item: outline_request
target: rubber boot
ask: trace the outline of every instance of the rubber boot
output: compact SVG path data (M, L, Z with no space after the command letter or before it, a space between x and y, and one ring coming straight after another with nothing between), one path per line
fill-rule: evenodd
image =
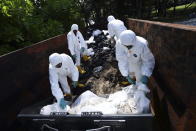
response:
M90 56L84 55L83 54L83 59L84 61L88 61L92 58Z
M79 73L83 74L87 72L85 70L80 67L82 66L77 66Z

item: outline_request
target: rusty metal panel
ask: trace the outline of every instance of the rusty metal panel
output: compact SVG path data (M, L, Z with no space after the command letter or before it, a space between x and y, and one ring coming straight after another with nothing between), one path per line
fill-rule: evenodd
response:
M0 88L1 89L0 96L0 106L1 104L0 113L0 122L5 128L10 129L17 127L16 116L22 108L26 107L33 103L43 99L51 95L49 84L48 75L48 58L50 54L55 52L62 53L68 53L67 46L67 40L65 35L60 35L53 38L47 39L49 40L42 41L33 45L16 51L0 57L0 75L1 73L0 79L1 83Z
M195 82L196 74L196 64L195 60L196 56L196 26L191 26L176 24L157 22L142 20L132 19L128 19L129 29L133 30L137 35L142 36L148 40L149 46L155 57L156 62L156 66L153 75L156 80L160 86L161 90L165 92L164 93L166 98L166 103L169 103L167 107L173 131L174 130L181 130L185 131L189 130L194 130L196 127L196 125L191 123L196 123L196 101L195 103L196 97L196 80Z

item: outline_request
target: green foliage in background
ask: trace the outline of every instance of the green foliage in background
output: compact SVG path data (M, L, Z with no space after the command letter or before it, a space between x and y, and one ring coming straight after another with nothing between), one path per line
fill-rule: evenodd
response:
M72 23L78 23L82 24L82 18L80 15L78 8L75 7L73 0L0 0L0 22L1 20L0 29L0 55L4 54L9 52L32 44L63 33L69 30Z
M101 25L107 25L107 22L103 20L106 20L108 15L112 15L119 19L124 20L126 20L127 17L132 18L144 19L153 20L160 20L160 18L166 19L170 18L176 20L176 18L182 18L184 19L189 18L189 15L196 11L196 6L195 8L194 4L196 0L75 0L79 8L81 9L81 13L84 14L85 22L87 24L88 24L88 20L89 18L95 21L95 23L99 23ZM181 11L178 10L180 6L184 8L181 8Z
M1 20L0 29L0 55L4 54L17 49L21 48L57 35L61 34L70 30L70 26L74 23L78 24L81 29L85 25L89 25L89 20L95 21L94 27L101 29L101 28L106 29L107 23L107 19L108 15L113 15L117 18L125 21L127 17L132 18L147 19L152 20L165 21L170 22L178 19L182 20L189 17L193 12L196 12L196 0L0 0L0 22Z

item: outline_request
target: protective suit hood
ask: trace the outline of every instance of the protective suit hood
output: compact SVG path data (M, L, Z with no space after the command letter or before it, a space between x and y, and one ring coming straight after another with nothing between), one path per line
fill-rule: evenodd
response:
M56 66L58 64L62 62L62 58L60 54L56 53L54 53L49 56L49 61L52 66Z
M135 33L133 31L129 30L127 30L123 31L120 35L120 40L121 44L127 46L131 45L135 45L137 40L136 37Z
M110 21L115 20L114 16L110 15L110 17L109 15L107 19L109 23L110 22L112 22Z
M71 31L75 30L79 31L77 30L79 29L77 24L73 24L71 27Z

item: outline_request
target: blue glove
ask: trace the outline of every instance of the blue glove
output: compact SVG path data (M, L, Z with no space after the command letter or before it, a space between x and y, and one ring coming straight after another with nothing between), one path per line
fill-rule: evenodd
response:
M73 81L72 84L73 87L76 88L78 83L78 81Z
M66 106L67 104L68 106L68 101L65 101L64 98L61 98L59 105L63 110Z
M76 58L77 57L75 53L74 55L71 56L73 57L71 58L76 59Z
M147 85L148 81L149 78L146 76L144 75L142 76L140 81L144 84Z
M81 51L82 54L85 50L85 48L83 46L80 51Z
M125 78L129 81L128 82L135 85L137 83L135 81L128 76Z

